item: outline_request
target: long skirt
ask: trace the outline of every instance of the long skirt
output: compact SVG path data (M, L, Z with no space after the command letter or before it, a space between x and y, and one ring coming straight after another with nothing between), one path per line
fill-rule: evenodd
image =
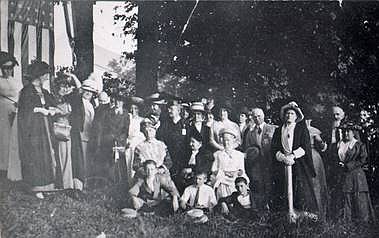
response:
M9 151L11 129L11 127L9 116L12 110L13 105L11 105L11 102L6 99L1 98L0 96L0 129L1 127L0 134L0 170L4 170L4 171L8 169Z
M60 141L58 144L58 153L61 167L63 188L66 189L70 189L74 188L73 179L72 169L71 150L71 142L70 140L68 141Z
M328 191L326 181L325 171L323 162L321 157L317 150L313 149L312 150L312 156L313 162L315 169L316 175L317 176L312 179L314 191L316 199L319 212L319 215L322 220L325 220L328 206Z
M9 156L7 178L12 181L17 181L22 180L21 163L19 155L18 139L17 124L17 118L15 118L13 122L13 126L12 126L10 135Z
M364 222L375 221L376 219L374 211L369 194L368 192L356 192L354 193L344 193L344 219L349 222L353 220L357 221L358 222Z

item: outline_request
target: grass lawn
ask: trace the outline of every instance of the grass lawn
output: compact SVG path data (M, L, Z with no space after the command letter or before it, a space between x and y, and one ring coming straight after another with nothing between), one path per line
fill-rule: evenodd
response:
M284 214L262 214L261 221L249 222L231 222L218 215L211 215L208 224L194 224L183 214L176 214L169 217L160 217L153 215L146 215L131 219L122 217L120 211L125 203L125 193L119 188L115 187L103 189L97 189L87 193L83 196L74 198L70 192L59 192L46 196L45 200L40 200L31 195L24 192L23 185L0 181L1 192L0 201L0 227L2 231L1 237L95 237L103 232L108 237L188 237L192 238L203 237L379 237L379 223L370 225L360 225L344 224L340 222L335 223L315 224L305 221L295 225L288 225Z

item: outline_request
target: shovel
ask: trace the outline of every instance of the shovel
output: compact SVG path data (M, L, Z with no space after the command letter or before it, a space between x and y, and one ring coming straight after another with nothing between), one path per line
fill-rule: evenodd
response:
M287 182L287 188L288 206L288 214L289 222L292 223L296 223L296 221L299 216L296 212L294 208L293 201L293 190L292 171L292 165L286 165L285 168L285 174Z

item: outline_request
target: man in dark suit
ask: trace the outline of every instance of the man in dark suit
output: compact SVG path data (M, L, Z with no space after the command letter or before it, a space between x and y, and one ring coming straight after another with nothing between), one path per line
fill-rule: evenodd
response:
M332 122L323 133L325 138L326 143L328 144L328 148L324 157L326 158L325 163L326 175L327 183L329 190L330 196L330 200L329 217L337 217L341 210L343 204L337 199L342 197L342 191L338 185L342 183L342 179L341 174L343 174L339 165L338 149L337 146L342 138L342 130L338 128L343 122L345 117L345 113L343 109L335 105L332 109L332 116L333 120Z
M271 144L272 138L276 127L274 125L270 125L264 122L264 111L260 108L254 108L252 111L252 115L255 125L255 127L246 134L245 141L245 146L247 155L246 164L246 171L250 178L251 182L251 189L257 198L258 205L260 209L267 208L270 206L270 198L269 194L271 194L272 159ZM258 154L254 153L257 149Z

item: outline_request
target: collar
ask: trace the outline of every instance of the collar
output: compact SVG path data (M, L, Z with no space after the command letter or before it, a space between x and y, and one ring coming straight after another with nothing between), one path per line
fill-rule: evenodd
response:
M296 122L292 123L287 124L286 122L285 127L286 128L294 128L296 126Z

